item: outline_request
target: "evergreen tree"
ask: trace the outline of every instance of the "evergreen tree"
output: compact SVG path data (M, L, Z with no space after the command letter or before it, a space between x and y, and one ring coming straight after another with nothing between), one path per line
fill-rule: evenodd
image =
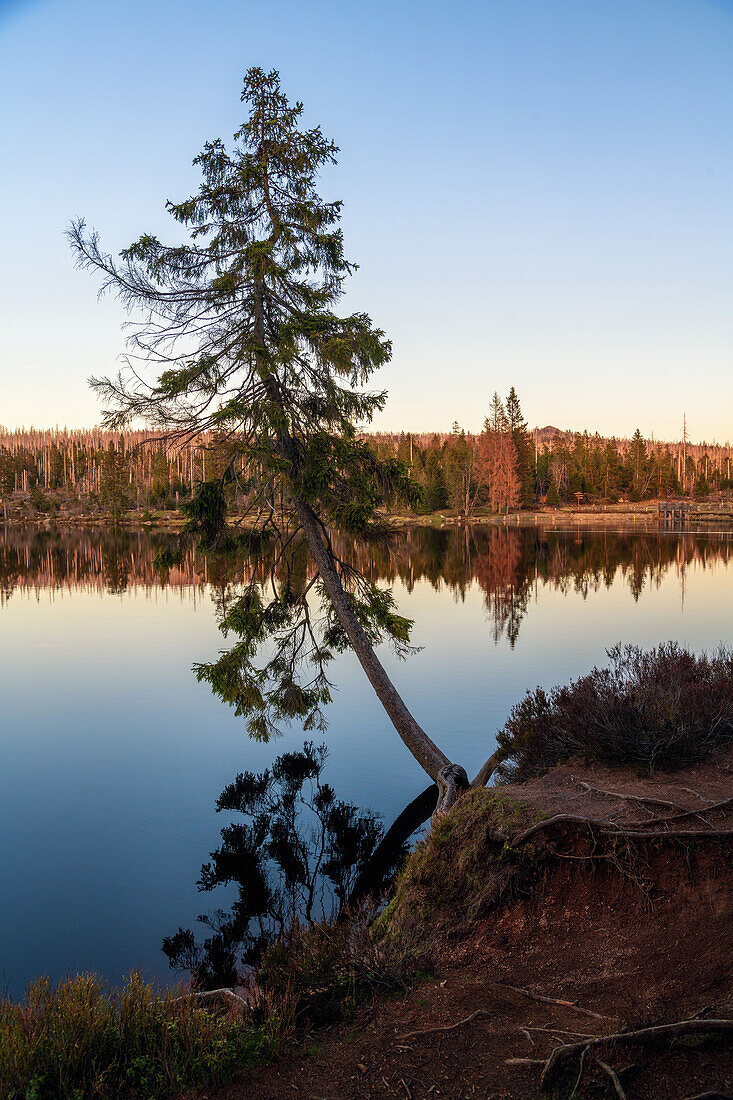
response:
M467 440L465 432L455 423L453 433L446 444L444 452L446 479L449 488L452 504L469 516L473 510L477 488L475 472L475 458L473 445Z
M505 408L509 431L511 435L516 461L516 475L519 482L521 503L527 506L531 506L535 496L532 451L527 425L522 413L519 400L513 385L507 397Z
M606 442L604 454L603 496L614 501L618 499L618 495L621 484L621 466L616 441L612 439Z
M344 255L339 202L325 202L316 191L319 169L336 161L337 148L318 128L301 128L302 103L289 104L277 75L253 68L246 74L242 97L249 111L230 152L219 139L208 143L195 161L204 178L197 194L166 208L189 237L171 247L146 233L114 260L79 220L68 231L80 265L102 272L104 286L117 294L129 309L141 309L145 318L132 337L133 351L158 370L157 378L141 382L136 372L94 382L107 404L105 424L119 428L141 417L170 439L191 440L212 429L227 435L252 479L247 508L255 528L246 536L253 551L266 538L276 543L269 588L253 578L237 603L223 615L222 628L239 636L237 644L212 664L198 666L198 675L242 715L252 736L267 738L283 720L301 718L307 728L323 725L322 707L331 698L326 666L336 652L351 646L401 738L432 779L451 763L409 712L374 650L376 642L389 638L401 654L408 650L410 623L396 613L391 594L339 559L334 550L329 527L362 539L386 533L378 506L398 495L415 500L405 469L395 460L380 460L355 431L385 405L386 394L363 389L372 372L390 359L391 343L363 312L342 317L333 312L353 265ZM212 537L221 520L222 480L203 484L192 509L192 524ZM306 544L319 575L314 583L300 584L277 569L299 542ZM314 616L308 595L316 596L321 615ZM447 773L465 783L465 772L457 767ZM271 641L261 662L257 658L266 639Z
M130 509L130 502L128 493L129 487L129 475L124 454L117 450L111 442L108 449L104 454L100 482L100 501L114 523L118 522L122 515Z
M649 484L648 456L646 444L638 427L632 437L627 459L627 477L631 490L632 499L639 500L645 495Z
M15 483L15 471L13 457L5 447L0 447L0 499L10 497L13 491Z
M423 499L425 511L429 513L436 512L447 507L448 501L448 490L446 485L443 467L440 457L433 447L428 452L424 466L424 480Z
M162 505L168 502L170 491L170 470L167 456L164 450L159 450L153 455L151 463L151 486L150 493L151 503Z

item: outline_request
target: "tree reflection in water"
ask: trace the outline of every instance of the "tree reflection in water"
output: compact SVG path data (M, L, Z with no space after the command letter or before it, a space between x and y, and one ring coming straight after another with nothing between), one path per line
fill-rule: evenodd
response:
M162 947L172 968L189 971L198 988L207 989L236 984L239 964L255 965L265 948L298 923L336 919L368 882L370 894L381 894L407 850L407 836L384 845L384 831L377 816L340 799L322 777L328 751L307 741L301 751L282 753L264 773L240 773L217 799L217 811L235 812L239 819L221 830L222 843L202 867L199 890L209 892L220 886L235 885L238 896L228 913L221 910L197 918L210 932L201 943L189 928L164 939Z

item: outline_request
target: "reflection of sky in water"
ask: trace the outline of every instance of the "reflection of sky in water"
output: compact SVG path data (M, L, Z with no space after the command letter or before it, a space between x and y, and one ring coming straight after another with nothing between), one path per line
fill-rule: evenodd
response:
M114 980L136 964L164 978L168 972L159 947L162 936L192 923L197 913L222 904L222 897L196 894L194 883L224 821L213 812L216 796L239 770L264 768L278 751L303 741L298 729L269 747L249 742L240 722L189 673L192 662L212 657L222 645L209 600L170 590L150 594L135 588L116 596L83 591L25 596L16 591L0 610L0 705L3 767L0 771L0 829L4 842L0 859L0 987L4 977L15 995L31 975L95 968ZM697 649L714 647L729 636L731 571L719 560L706 568L694 563L685 569L684 608L679 570L672 565L657 586L646 583L637 603L620 571L610 588L600 587L585 599L570 585L566 594L538 580L513 650L503 636L496 644L481 589L471 581L463 601L421 580L410 595L399 582L394 589L402 611L416 620L414 641L425 650L402 664L386 657L410 707L447 754L473 772L490 753L496 731L527 687L563 681L604 660L604 649L618 641L650 645L672 637ZM389 820L425 785L424 777L392 730L352 656L338 659L332 673L338 690L330 710L328 778L340 796L380 811Z

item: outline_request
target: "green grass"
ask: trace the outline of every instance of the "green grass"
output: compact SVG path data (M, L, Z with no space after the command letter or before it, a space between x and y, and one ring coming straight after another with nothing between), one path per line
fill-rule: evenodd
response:
M236 1010L220 1014L204 1010L190 992L181 988L160 995L134 972L119 991L109 990L98 976L85 973L61 982L55 987L45 978L32 983L23 1002L0 1001L0 1100L102 1100L157 1100L174 1096L190 1085L223 1083L244 1069L262 1064L276 1054L284 1038L277 1014L262 1024Z

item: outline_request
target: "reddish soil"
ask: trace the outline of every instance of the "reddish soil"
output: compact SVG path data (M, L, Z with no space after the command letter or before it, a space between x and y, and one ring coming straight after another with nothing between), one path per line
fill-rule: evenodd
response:
M625 863L587 861L588 843L560 825L562 843L551 842L569 858L557 859L534 894L479 922L448 921L438 943L438 977L397 1000L372 1004L348 1023L309 1034L280 1063L228 1089L203 1093L211 1100L274 1100L295 1095L312 1100L376 1097L526 1100L540 1096L541 1063L556 1046L581 1038L699 1016L733 1018L733 878L732 841L668 841L646 845ZM672 802L687 810L733 797L732 760L667 777L642 780L628 772L563 767L512 792L549 814L570 813L631 824L652 816L666 817L681 811L589 791L583 786ZM701 1095L733 1097L733 1043L695 1038L652 1046L604 1045L598 1056L616 1070L627 1100L674 1100ZM611 1080L588 1054L577 1092L578 1060L548 1095L603 1098L619 1096ZM733 828L733 811L729 808L674 822L674 828ZM577 1005L545 1004L507 986ZM537 1059L537 1065L506 1064L511 1058ZM582 1014L582 1007L604 1018Z
M628 769L610 769L599 767L560 766L553 769L543 777L504 789L523 802L530 803L549 815L564 813L586 816L590 818L611 820L629 825L654 816L664 818L675 814L674 808L632 800L645 798L669 802L683 810L698 810L707 805L733 797L733 754L726 759L694 767L681 772L642 778ZM705 821L698 817L675 823L675 828L705 828ZM632 796L630 801L614 795Z

